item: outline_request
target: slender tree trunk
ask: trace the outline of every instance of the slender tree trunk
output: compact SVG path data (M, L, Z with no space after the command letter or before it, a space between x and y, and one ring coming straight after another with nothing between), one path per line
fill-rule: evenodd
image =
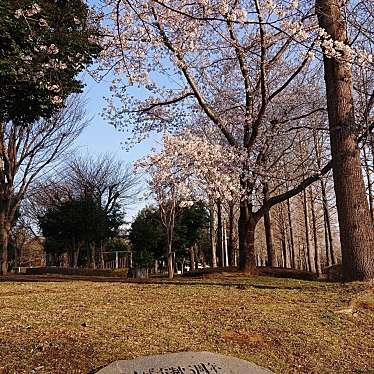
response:
M303 194L303 211L304 215L305 235L305 243L306 249L307 263L306 270L311 271L312 271L312 262L310 245L309 232L309 216L308 218L309 212L308 214L307 198L306 189L304 189Z
M210 243L211 249L212 263L212 267L215 268L217 267L216 246L216 228L215 211L214 206L212 203L210 206Z
M167 255L168 275L169 279L173 279L174 277L174 258L172 250L172 229L171 227L167 227L166 231L167 231Z
M89 247L90 251L90 257L91 267L92 269L96 269L96 247L95 243L90 243Z
M101 241L100 248L100 261L101 267L103 270L104 266L104 246L103 241ZM127 260L127 255L126 253L125 262L125 267L128 267Z
M327 224L326 219L326 215L324 210L324 234L325 252L325 258L326 256L325 266L331 266L332 263L330 253L330 248L328 234Z
M223 267L229 266L228 257L228 252L227 239L226 220L223 220L222 229L222 234L223 242L222 249Z
M73 267L76 268L78 267L78 263L80 248L81 247L77 246L74 251L74 260Z
M283 257L283 267L286 268L287 268L287 234L284 217L283 212L283 205L282 203L280 207L281 221L281 241L282 247L281 245Z
M246 273L251 274L256 274L255 245L254 247L255 240L255 229L258 222L258 219L252 211L251 204L246 200L240 201L240 215L238 224L239 238L239 270Z
M326 254L326 258L328 266L336 264L336 258L334 250L333 238L332 234L330 214L327 196L326 189L326 185L323 179L321 179L321 187L323 207L324 212L325 228L325 236Z
M158 269L159 268L158 264L159 266L157 258L154 262L154 270L155 274L158 274ZM182 268L183 270L183 265Z
M220 267L224 267L224 255L223 234L222 213L222 206L220 201L218 201L217 204L217 251L216 251L220 257L219 261Z
M292 223L292 217L291 212L290 199L287 199L287 204L288 222L289 230L290 242L291 262L291 266L292 268L296 268L295 257L295 250L294 237Z
M305 252L304 243L299 243L298 259L299 265L299 269L302 270L306 270L305 261Z
M190 270L193 271L195 270L195 249L193 246L189 248L190 258Z
M364 145L363 150L364 164L366 175L368 193L369 205L370 215L373 223L374 225L374 204L373 187L373 183L371 179L371 173L368 160L368 156L366 152L365 146Z
M269 193L268 184L264 182L263 187L263 193L264 199L263 203L264 209L264 223L266 243L268 262L268 266L275 267L277 266L276 259L275 251L273 243L272 229L271 224L270 210L267 203L269 198Z
M313 237L314 249L314 260L316 273L319 278L321 275L320 250L318 241L317 224L317 219L316 215L314 198L312 189L310 187L309 191L311 208L312 222Z
M353 83L351 65L345 61L350 56L345 56L340 60L324 56L324 64L330 134L331 152L332 156L334 184L340 230L340 237L342 253L343 276L346 281L359 280L366 280L374 278L374 232L369 210L359 157L359 149L357 145L357 130L355 126L355 121L352 89ZM333 41L348 43L345 21L341 13L341 6L339 0L316 0L316 11L320 27L324 29L331 36Z
M229 207L229 217L228 238L228 256L229 266L234 266L234 222L235 218L234 211L234 204L230 202Z

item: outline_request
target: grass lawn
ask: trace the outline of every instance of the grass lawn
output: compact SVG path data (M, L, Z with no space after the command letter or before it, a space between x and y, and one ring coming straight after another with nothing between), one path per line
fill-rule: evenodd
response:
M61 282L28 282L22 283L0 282L0 373L89 373L115 360L168 352L189 351L210 351L234 356L251 361L279 373L374 373L374 299L373 284L357 283L347 285L258 277L223 276L218 278L202 280L183 279L180 284L147 284L97 283L81 281ZM353 306L353 311L338 312Z

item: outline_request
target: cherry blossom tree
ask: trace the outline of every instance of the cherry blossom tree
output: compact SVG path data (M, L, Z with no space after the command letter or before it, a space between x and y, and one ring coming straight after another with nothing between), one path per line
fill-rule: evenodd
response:
M278 157L285 153L292 142L289 136L281 133L283 128L321 110L318 94L311 93L311 78L318 73L318 67L311 61L319 30L311 19L311 9L308 3L300 7L297 2L245 1L197 1L193 2L177 1L106 1L106 9L113 26L107 30L108 38L104 50L102 69L112 68L117 74L112 87L115 93L108 106L106 114L115 126L129 125L136 140L141 140L151 131L175 130L187 126L202 117L214 127L220 138L218 143L228 148L238 156L233 164L239 169L237 183L240 193L239 244L240 250L240 268L247 272L253 272L255 267L254 244L254 230L265 209L255 196L260 184L260 176L266 174L263 169L264 165L278 162L276 154L270 156L270 149L278 149ZM328 166L304 181L296 178L294 188L279 196L272 196L267 203L269 207L297 193L327 170ZM125 94L133 84L147 88L149 94L146 99L132 98ZM314 84L312 89L320 92L319 84ZM169 84L162 85L163 80Z
M109 99L106 114L114 126L125 127L132 133L129 140L140 141L153 131L176 131L204 121L216 130L216 144L229 148L238 155L236 162L240 195L239 239L241 270L252 273L255 267L254 244L254 231L259 220L270 207L294 196L331 169L331 161L317 169L295 167L292 183L288 183L288 189L277 195L275 187L263 202L260 191L264 182L278 187L282 182L276 174L276 165L292 151L297 140L288 129L306 127L309 117L322 112L321 126L327 122L322 99L320 50L327 59L341 59L349 56L348 64L370 62L370 55L361 44L349 45L335 38L318 25L313 1L291 2L278 0L228 1L197 0L193 1L152 0L146 1L119 1L105 0L104 10L109 15L102 65L103 71L113 70L116 77L112 84L113 97ZM133 94L133 86L145 88L147 92L145 98ZM370 30L362 28L362 34Z
M184 203L180 200L181 185L178 187L178 181L167 174L165 166L166 160L162 160L162 164L152 157L150 158L143 160L137 164L137 168L141 168L147 172L149 176L148 185L151 192L158 205L162 225L165 231L166 243L166 253L168 269L168 275L171 280L174 276L174 262L173 241L177 206Z

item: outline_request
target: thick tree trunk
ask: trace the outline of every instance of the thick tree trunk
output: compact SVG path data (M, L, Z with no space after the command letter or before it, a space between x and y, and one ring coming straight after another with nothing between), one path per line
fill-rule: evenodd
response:
M168 258L168 275L169 279L173 279L174 277L174 267L173 258L173 254L174 253L170 252L168 254L167 260Z
M239 270L246 273L251 274L256 274L255 243L255 229L258 222L258 218L253 214L251 204L249 204L247 200L243 200L240 204L240 215L238 224L239 238Z
M0 212L0 242L2 253L1 259L2 263L1 268L3 274L6 274L8 271L8 245L9 239L10 225L6 218L5 212Z
M324 56L325 79L327 96L327 105L329 121L331 150L333 166L333 173L339 224L342 253L343 276L346 281L359 280L374 279L374 232L369 210L360 162L357 141L352 90L352 70L351 65L343 60L350 57L345 55L341 60ZM316 12L318 16L319 24L332 37L333 41L348 43L348 38L346 32L346 25L341 13L341 6L339 0L316 0Z
M264 182L263 187L263 193L264 199L263 204L264 210L263 208L264 214L264 223L266 243L268 262L268 266L275 267L277 266L276 259L275 251L273 243L273 239L271 223L270 210L267 203L269 196L268 184Z
M212 263L212 267L215 268L217 267L216 246L216 228L215 211L214 206L212 203L210 206L210 243L211 249Z
M2 265L1 269L3 274L6 274L8 271L8 247L9 235L5 227L4 226L1 230L0 234L1 236L0 241L1 239L2 253Z

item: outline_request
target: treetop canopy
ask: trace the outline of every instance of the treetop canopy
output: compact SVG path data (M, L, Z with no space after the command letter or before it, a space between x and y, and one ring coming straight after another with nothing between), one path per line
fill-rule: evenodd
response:
M20 0L14 1L0 0L0 121L13 121L19 124L29 124L41 118L47 118L63 106L64 101L70 94L81 92L83 85L76 77L100 53L98 20L83 0Z

